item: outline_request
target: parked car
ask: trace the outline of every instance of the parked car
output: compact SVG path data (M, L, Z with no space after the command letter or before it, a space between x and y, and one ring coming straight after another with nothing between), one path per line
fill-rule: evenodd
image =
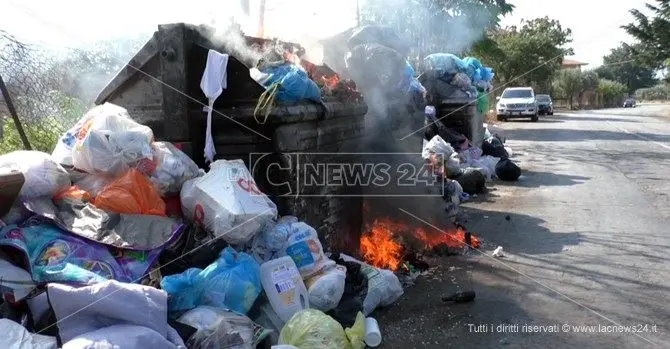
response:
M529 117L534 122L538 121L538 107L535 97L534 90L530 87L515 87L511 88L506 88L503 92L501 96L497 98L498 102L496 106L497 120L505 120L515 118Z
M545 94L540 94L542 95L536 95L536 101L538 109L538 114L543 115L553 115L554 113L553 106L553 102L550 96Z
M624 101L623 106L625 108L631 107L632 108L636 107L636 101L634 99L630 98Z

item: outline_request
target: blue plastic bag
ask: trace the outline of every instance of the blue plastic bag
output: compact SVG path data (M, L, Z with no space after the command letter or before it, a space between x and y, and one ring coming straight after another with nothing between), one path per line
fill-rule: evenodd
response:
M306 72L297 66L292 64L284 64L266 69L262 72L270 75L263 83L263 87L268 88L278 82L280 85L277 97L279 101L290 102L298 102L306 99L317 102L321 102L321 92L316 83L309 78Z
M488 67L483 67L481 70L481 80L489 82L492 81L493 77L495 76L494 71L492 68Z
M469 66L462 60L458 57L452 54L446 53L435 53L428 56L423 60L427 62L431 69L444 72L451 74L455 74L459 72L466 72Z
M164 277L161 282L161 288L167 292L169 296L168 306L170 311L185 310L194 308L200 305L205 305L230 309L245 314L249 311L261 291L260 270L259 264L248 254L236 251L229 246L220 253L219 258L203 270L195 268L191 268L180 274L172 275Z
M463 59L463 62L469 66L470 66L475 70L483 68L483 66L481 62L476 58L472 57L467 57Z

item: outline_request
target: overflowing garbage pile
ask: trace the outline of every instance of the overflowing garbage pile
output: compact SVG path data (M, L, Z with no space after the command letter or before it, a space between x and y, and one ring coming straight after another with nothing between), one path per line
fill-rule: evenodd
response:
M255 67L251 68L251 76L269 92L276 100L284 102L296 102L304 100L310 100L319 103L323 97L333 97L346 102L362 100L362 95L357 91L355 83L351 80L343 79L335 72L326 65L317 65L304 58L300 57L298 53L294 53L286 50L282 46L278 45L265 51L262 59L259 60Z
M0 156L0 193L10 204L0 214L0 279L2 294L0 325L5 335L3 343L13 348L208 348L253 348L267 344L282 348L360 348L380 345L381 335L377 322L369 316L376 308L391 305L404 293L401 283L393 271L376 268L347 255L327 253L314 228L292 216L279 217L276 205L259 189L242 160L216 160L206 173L171 143L155 142L151 129L135 122L124 108L108 103L93 108L60 138L52 154L24 150Z
M458 206L461 201L468 200L470 196L482 193L486 190L486 183L495 179L507 181L515 181L521 176L521 170L510 158L513 154L511 148L504 146L504 140L497 134L492 134L485 123L484 128L484 141L481 148L474 145L464 136L445 127L436 116L435 106L426 106L425 111L426 120L434 125L426 131L423 145L422 158L429 164L434 173L444 179L444 197L448 204L447 211L452 217L458 213Z
M426 90L429 103L439 103L439 101L447 99L482 99L486 101L487 94L493 90L492 81L495 74L492 68L484 66L477 58L469 57L462 59L450 53L433 53L424 58L424 62L426 70L418 79L422 83Z

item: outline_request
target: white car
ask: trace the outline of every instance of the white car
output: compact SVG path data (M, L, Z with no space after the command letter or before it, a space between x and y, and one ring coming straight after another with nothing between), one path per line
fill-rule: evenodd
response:
M533 89L530 87L516 87L505 89L501 96L497 98L498 101L496 107L497 119L502 121L513 118L529 117L533 122L538 121L538 108Z

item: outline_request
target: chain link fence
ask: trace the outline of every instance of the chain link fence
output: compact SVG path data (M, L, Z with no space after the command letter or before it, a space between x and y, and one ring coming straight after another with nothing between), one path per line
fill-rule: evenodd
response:
M141 46L145 40L144 36L122 40L101 42L85 50L68 48L52 49L39 45L23 43L5 31L0 30L0 75L6 86L20 123L32 149L50 153L60 136L83 116L92 105L97 94L115 74ZM9 112L7 100L0 93L0 154L25 149L16 124Z

